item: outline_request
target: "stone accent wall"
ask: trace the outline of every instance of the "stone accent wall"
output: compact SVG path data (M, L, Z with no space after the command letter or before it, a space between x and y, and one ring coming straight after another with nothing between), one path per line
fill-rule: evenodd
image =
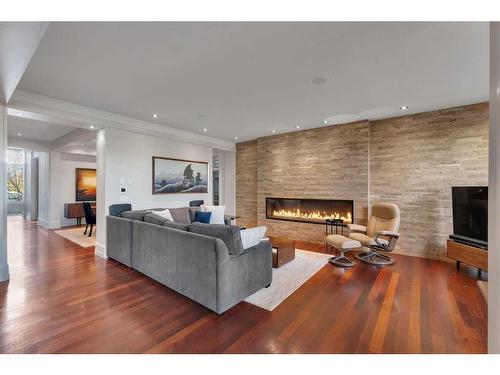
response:
M469 186L488 185L488 103L475 105L446 109L402 117L371 122L370 127L370 204L379 201L395 202L401 209L401 238L397 244L400 252L420 253L439 256L446 255L446 240L452 231L451 186Z
M269 233L310 241L323 241L325 233L325 226L321 224L305 223L266 219L265 211L266 197L290 198L347 199L354 200L354 221L366 223L368 186L368 122L363 122L333 126L261 138L258 139L257 153L258 157L257 170L258 187L257 218L258 225L267 225Z
M245 227L255 227L257 224L257 140L241 143L236 144L236 215L241 217L237 220L239 225Z
M367 121L319 128L260 138L254 141L237 144L237 178L236 197L237 215L242 216L237 223L244 226L266 225L270 234L290 237L295 239L324 242L324 225L265 219L265 197L343 199L353 199L355 207L354 217L356 223L366 224L368 207L378 201L395 202L401 209L401 238L398 242L397 252L428 256L442 256L445 252L446 239L452 230L451 195L451 185L488 185L488 103L472 105L371 122Z

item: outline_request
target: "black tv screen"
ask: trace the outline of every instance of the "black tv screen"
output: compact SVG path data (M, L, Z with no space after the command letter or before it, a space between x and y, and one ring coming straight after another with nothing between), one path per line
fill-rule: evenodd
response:
M467 242L475 243L481 245L487 245L488 221L488 186L481 186L479 187L452 187L453 230L454 237L465 240Z

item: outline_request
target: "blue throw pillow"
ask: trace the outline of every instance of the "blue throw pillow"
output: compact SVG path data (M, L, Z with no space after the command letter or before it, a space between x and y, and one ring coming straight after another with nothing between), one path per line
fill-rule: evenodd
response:
M195 213L195 217L194 222L198 222L208 224L210 223L211 212L206 212L196 211Z

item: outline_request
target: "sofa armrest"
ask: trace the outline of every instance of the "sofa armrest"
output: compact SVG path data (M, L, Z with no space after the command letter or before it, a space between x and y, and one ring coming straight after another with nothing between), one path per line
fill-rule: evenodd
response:
M383 230L385 231L380 231L376 234L382 236L393 237L397 238L401 235L397 232L393 231L389 231Z
M355 232L366 233L367 229L366 226L355 224L348 224L348 226L351 232Z

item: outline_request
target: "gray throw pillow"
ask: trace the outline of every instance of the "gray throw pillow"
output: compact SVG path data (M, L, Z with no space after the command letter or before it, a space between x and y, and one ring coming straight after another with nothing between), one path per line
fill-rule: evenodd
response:
M145 215L144 216L144 222L146 222L158 225L163 225L164 222L169 220L153 212L150 212Z
M188 208L189 210L190 222L193 223L195 219L195 216L197 211L201 211L200 207L190 207Z
M188 231L188 224L177 223L167 220L165 220L162 225L162 226L170 228L175 229L186 231Z
M181 208L170 208L169 210L175 223L188 224L192 223L191 222L189 212L189 208L187 207L183 207Z
M194 223L189 226L189 231L195 233L209 236L221 239L225 244L228 249L229 255L238 255L243 253L244 251L240 235L240 229L238 226L230 225L214 224Z
M132 220L140 221L144 221L144 216L151 210L137 210L133 211L125 211L119 214L120 217Z

